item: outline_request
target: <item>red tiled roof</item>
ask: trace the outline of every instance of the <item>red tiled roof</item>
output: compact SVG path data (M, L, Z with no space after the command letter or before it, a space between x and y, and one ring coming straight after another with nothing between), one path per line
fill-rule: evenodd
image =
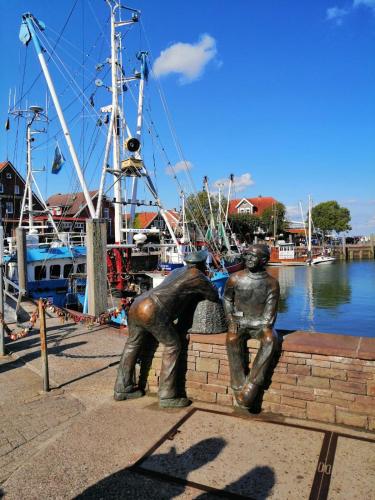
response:
M178 225L180 218L180 213L174 210L169 210L166 212L166 216L168 220L168 221L173 229L175 229Z
M244 199L250 202L256 208L255 215L262 215L265 209L271 207L275 204L278 203L277 200L272 197L256 197L254 198L240 198L231 200L229 204L229 214L232 215L238 213L236 208L239 203Z
M159 214L156 212L137 212L135 216L135 222L134 226L138 229L147 229L151 224L157 216Z
M5 166L9 165L8 164L12 166L11 162L7 161L3 162L0 162L0 172Z
M158 212L137 212L135 216L135 227L138 229L146 229L150 227L158 215ZM174 210L169 210L166 212L166 216L169 222L174 230L178 225L180 216L179 213ZM130 217L130 214L123 214L123 219L129 221Z
M74 216L81 208L86 206L86 201L83 192L79 192L77 193L71 193L61 194L61 193L50 196L47 201L47 205L50 207L66 207L65 215L70 216L68 215ZM94 190L89 192L91 199L93 199L98 194L98 190Z
M287 228L285 231L292 234L305 234L305 229L301 228Z

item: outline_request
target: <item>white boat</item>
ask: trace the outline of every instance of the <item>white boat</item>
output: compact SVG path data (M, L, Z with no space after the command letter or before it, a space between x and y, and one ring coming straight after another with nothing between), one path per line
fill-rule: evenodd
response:
M336 260L334 257L322 255L320 255L311 259L311 265L322 265L331 264L335 262Z

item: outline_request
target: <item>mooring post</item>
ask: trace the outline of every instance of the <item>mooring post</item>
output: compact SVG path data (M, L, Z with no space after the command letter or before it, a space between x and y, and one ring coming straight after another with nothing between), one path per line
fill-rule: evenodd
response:
M4 320L5 322L4 313L4 272L3 255L4 233L3 228L4 227L0 226L0 356L5 356L4 335Z
M27 294L27 260L26 237L26 232L25 228L17 227L16 230L17 255L17 261L18 277L19 285L20 289L25 289Z
M43 381L43 390L46 392L50 391L49 384L48 357L46 335L46 322L45 309L43 299L40 298L38 304L39 313L40 331L41 356L42 363Z
M101 314L106 312L108 307L107 300L107 266L106 255L107 235L106 222L101 219L91 219L86 221L87 255L87 279L89 284L88 293L88 314L97 317Z

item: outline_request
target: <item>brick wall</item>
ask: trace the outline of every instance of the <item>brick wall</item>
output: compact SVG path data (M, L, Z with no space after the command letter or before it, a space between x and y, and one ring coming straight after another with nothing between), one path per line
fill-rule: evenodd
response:
M270 378L261 400L261 410L280 415L340 424L375 430L375 339L328 334L314 334L303 332L296 332L286 335L283 340L280 357L275 361L275 365L270 371ZM186 392L189 397L196 400L223 405L235 405L229 382L229 368L225 344L225 334L211 335L192 334L189 338L186 352L182 355L184 367ZM161 364L162 348L156 350L148 375L148 388L152 393L157 391ZM259 343L255 340L249 340L248 345L249 352L253 361L257 351Z

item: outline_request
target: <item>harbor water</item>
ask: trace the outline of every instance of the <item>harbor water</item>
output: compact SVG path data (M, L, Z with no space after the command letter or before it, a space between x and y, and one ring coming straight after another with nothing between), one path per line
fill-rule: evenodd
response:
M324 333L333 333L357 336L375 337L375 260L367 261L339 262L329 265L315 266L278 267L268 268L268 272L279 280L281 296L276 327L280 329L295 330L303 330Z

